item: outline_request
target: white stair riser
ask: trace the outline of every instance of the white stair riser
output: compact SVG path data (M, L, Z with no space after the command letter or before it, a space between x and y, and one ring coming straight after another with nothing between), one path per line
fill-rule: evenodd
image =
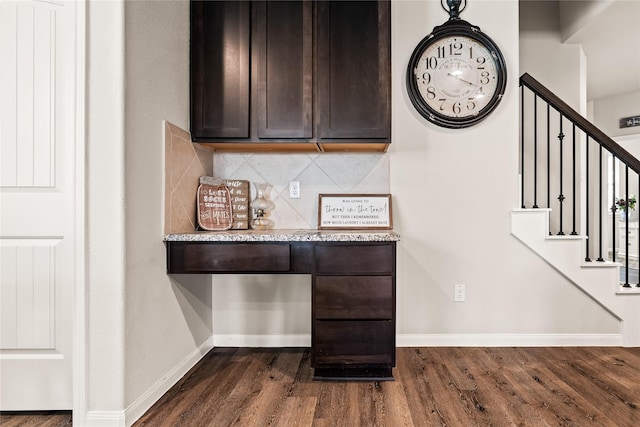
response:
M548 234L548 220L549 210L517 210L512 213L512 234L571 282L620 319L623 321L622 344L626 346L635 346L640 345L640 295L616 295L619 285L619 268L616 264L608 263L602 263L600 268L584 267L585 239L580 237L550 238Z

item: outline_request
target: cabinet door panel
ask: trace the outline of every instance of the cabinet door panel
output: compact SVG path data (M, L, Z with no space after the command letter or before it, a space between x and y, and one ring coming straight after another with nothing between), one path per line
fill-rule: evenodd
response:
M312 3L308 1L270 1L254 3L257 22L257 44L259 52L259 60L257 64L258 122L258 138L288 138L307 139L312 137L312 30Z
M316 320L314 324L313 351L313 363L314 367L330 365L350 366L357 365L383 365L395 363L395 329L392 321L330 321Z
M390 3L384 1L318 1L318 98L320 114L319 139L347 138L380 139L389 139L390 97Z
M389 276L315 276L313 297L315 319L370 319L389 320L393 318L394 295L393 290L393 278Z
M191 130L193 139L204 138L249 138L250 30L250 3L246 1L213 1L203 2L193 1L191 8Z

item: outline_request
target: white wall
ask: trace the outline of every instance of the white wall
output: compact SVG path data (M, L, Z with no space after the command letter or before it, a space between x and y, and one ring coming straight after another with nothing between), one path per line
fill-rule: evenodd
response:
M88 197L88 348L88 425L128 425L139 416L198 360L211 343L211 280L209 276L167 276L163 238L164 119L183 127L188 127L189 75L188 49L189 33L189 2L105 2L89 2L88 126L87 151Z
M625 93L604 98L599 98L593 101L593 123L608 135L614 137L640 134L640 127L619 128L619 120L626 117L636 116L640 115L640 90L635 92Z
M563 44L561 39L558 4L557 0L551 1L521 1L519 17L520 25L519 35L520 37L519 74L528 73L556 94L578 112L586 116L586 61L580 45L570 44Z
M125 269L124 206L124 87L124 8L121 2L89 2L87 9L87 47L88 51L87 92L86 202L87 246L87 375L88 411L121 411L124 406L124 317Z
M619 322L510 236L510 212L518 203L518 80L519 74L518 1L477 1L471 3L462 17L479 26L495 40L502 49L509 68L508 88L504 99L494 113L478 126L463 130L445 130L429 124L414 111L407 97L404 81L407 63L413 49L433 26L441 24L447 17L436 0L422 2L400 1L392 3L393 142L390 149L390 189L394 203L394 227L401 235L398 251L398 345L439 343L462 344L471 342L467 334L499 334L510 343L509 334L547 334L547 340L554 334L610 333L619 331ZM303 276L214 276L214 340L217 345L303 345L308 342L309 323L307 319L310 280ZM467 284L467 303L453 303L453 283ZM580 49L572 47L579 65ZM295 224L279 224L278 228L294 228ZM214 157L214 172L219 161Z
M177 276L169 278L166 274L165 248L162 239L163 231L164 161L164 119L184 128L188 127L189 97L189 2L177 1L126 1L125 6L125 70L126 85L125 148L125 175L126 183L125 206L126 263L125 322L125 405L129 407L169 371L180 365L211 337L211 279L206 276Z
M393 95L393 143L391 147L391 191L394 196L394 226L402 236L398 257L398 325L399 341L424 343L437 342L441 334L449 334L449 344L470 342L464 334L568 334L618 332L619 325L617 321L509 235L510 211L518 204L518 116L519 38L517 1L472 1L462 17L479 26L499 44L507 62L509 77L505 98L494 112L477 126L463 130L445 130L429 124L413 110L407 97L403 79L409 57L416 44L434 26L446 20L438 1L402 2L393 3L392 17ZM454 283L465 283L467 288L467 303L453 303ZM412 340L406 334L416 334L417 340Z

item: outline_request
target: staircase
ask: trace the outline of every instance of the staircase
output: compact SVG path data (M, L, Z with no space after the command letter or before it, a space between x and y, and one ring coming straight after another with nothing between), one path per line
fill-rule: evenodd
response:
M621 234L627 236L629 228L629 207L625 206L625 220L618 220L618 198L608 200L606 181L608 174L607 165L613 165L613 174L622 173L625 188L614 189L625 200L629 198L630 178L637 180L640 189L640 162L625 150L529 75L525 74L520 78L521 88L521 208L513 210L511 217L511 233L519 240L622 323L619 346L640 346L640 284L629 283L630 261L628 248L623 253L622 259L616 257L616 237L620 223L626 232ZM608 232L613 240L613 250L610 256L608 247ZM628 247L628 237L624 242L618 242L621 248ZM607 162L604 156L612 156L613 162ZM613 227L606 230L607 220ZM624 279L621 283L621 268Z

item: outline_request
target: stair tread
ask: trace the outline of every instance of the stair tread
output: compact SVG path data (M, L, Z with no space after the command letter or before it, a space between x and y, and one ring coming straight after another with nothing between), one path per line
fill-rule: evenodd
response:
M633 284L630 288L626 288L623 286L621 284L616 292L617 295L635 295L640 294L640 287L634 286Z
M582 235L576 235L567 234L563 235L551 235L546 237L547 240L559 240L561 241L566 240L583 240L587 238L586 236Z
M582 267L587 268L609 268L620 267L623 265L618 262L604 261L598 261L594 260L592 261L584 261L581 265Z

